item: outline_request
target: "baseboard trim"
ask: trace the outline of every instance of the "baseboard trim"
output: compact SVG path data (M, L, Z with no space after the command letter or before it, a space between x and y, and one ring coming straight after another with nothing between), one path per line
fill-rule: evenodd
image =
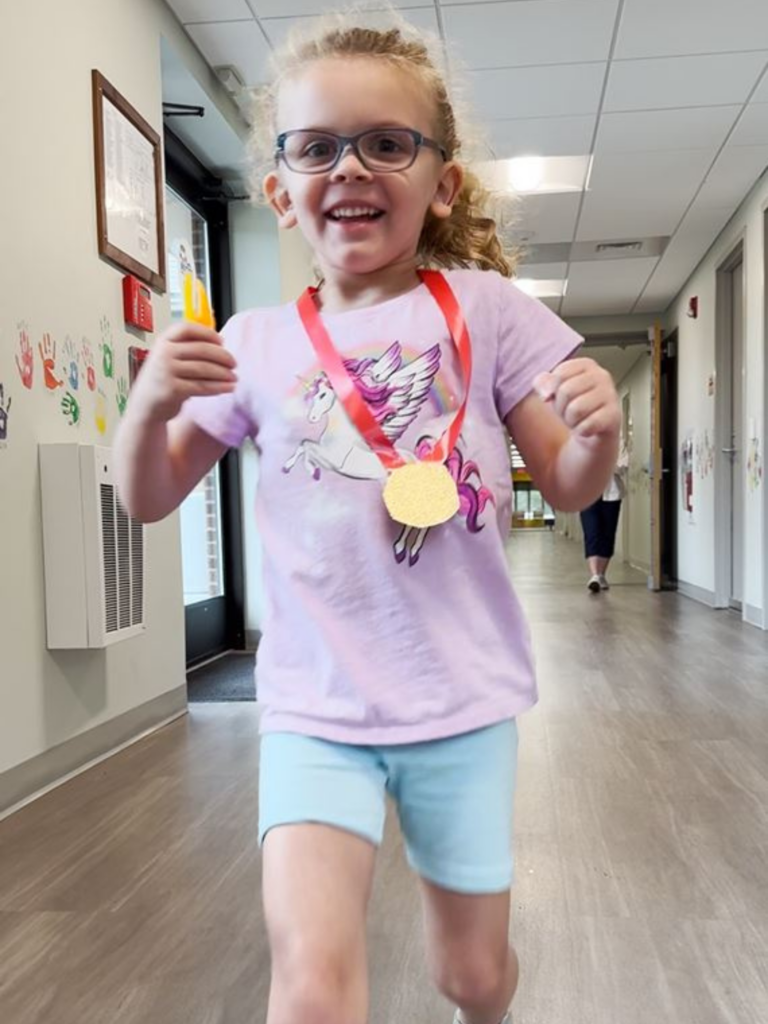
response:
M744 620L748 623L762 630L764 628L763 623L763 616L762 609L758 608L747 603L744 607Z
M246 630L245 636L246 650L250 652L257 650L262 636L261 632L257 630Z
M64 783L170 723L187 713L187 686L181 686L84 733L80 734L21 764L0 774L0 821Z
M713 609L717 608L716 601L714 592L680 580L677 581L677 592L682 595L694 600Z

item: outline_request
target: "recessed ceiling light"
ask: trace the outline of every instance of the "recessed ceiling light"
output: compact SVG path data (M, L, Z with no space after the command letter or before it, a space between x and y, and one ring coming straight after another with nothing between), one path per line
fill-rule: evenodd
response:
M567 279L548 279L518 278L514 280L514 284L524 292L529 295L538 298L554 298L566 296L567 288Z
M513 192L520 195L580 192L588 189L593 159L591 155L546 157L531 155L502 160L479 162L475 168L485 185L495 191Z

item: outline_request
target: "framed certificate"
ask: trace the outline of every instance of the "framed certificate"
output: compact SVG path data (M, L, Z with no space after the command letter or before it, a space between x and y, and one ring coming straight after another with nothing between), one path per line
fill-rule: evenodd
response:
M92 70L92 83L98 232L99 254L163 293L166 285L163 201L163 175L160 137L132 106L97 70Z

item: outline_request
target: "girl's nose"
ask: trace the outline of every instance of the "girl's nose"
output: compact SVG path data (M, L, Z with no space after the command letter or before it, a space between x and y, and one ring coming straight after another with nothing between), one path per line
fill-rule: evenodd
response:
M368 180L372 177L371 173L362 162L352 145L347 145L341 156L339 161L332 173L332 180L340 181L353 179L356 180Z

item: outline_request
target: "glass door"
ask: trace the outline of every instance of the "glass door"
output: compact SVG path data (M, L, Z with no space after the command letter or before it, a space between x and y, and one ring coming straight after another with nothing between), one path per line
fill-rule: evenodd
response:
M224 595L224 587L221 533L221 508L218 464L195 488L181 506L181 526L184 602L187 606ZM207 225L204 219L170 188L166 188L166 212L168 289L172 321L183 320L182 278L186 272L192 272L203 284L209 297L211 289Z
M237 475L237 463L227 472L227 457L202 479L181 505L180 514L187 664L193 664L240 644L243 626L238 621L238 609L232 599L232 582L236 591L238 571L232 571L233 545L232 540L240 521L230 524L232 469ZM212 262L208 220L172 187L166 186L166 237L169 298L172 320L183 319L182 276L189 271L202 282L209 297L214 297L217 290L211 271Z

